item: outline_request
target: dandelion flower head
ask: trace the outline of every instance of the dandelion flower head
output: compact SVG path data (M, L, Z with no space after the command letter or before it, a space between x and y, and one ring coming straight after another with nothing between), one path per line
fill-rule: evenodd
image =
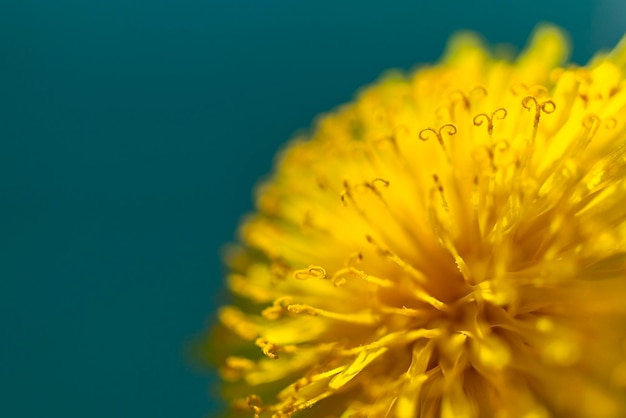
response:
M242 224L240 244L229 254L228 286L233 295L231 304L219 310L219 323L209 340L220 367L231 416L266 418L309 417L356 417L537 418L558 417L611 418L626 415L626 44L596 56L585 67L566 64L567 44L560 29L545 25L536 30L525 50L513 59L488 51L473 34L454 37L442 61L407 74L392 73L359 93L355 101L319 118L311 131L293 139L281 153L273 175L259 187L256 212Z

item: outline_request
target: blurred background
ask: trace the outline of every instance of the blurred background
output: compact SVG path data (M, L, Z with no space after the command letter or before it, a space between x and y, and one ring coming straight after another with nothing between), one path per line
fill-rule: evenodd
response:
M537 21L553 21L568 30L575 46L572 59L583 64L595 49L612 47L626 30L626 4L620 0L433 1L243 0L4 0L0 1L0 397L0 417L211 417L217 404L207 391L215 377L184 360L185 345L211 322L221 298L222 271L220 246L234 239L239 218L252 209L252 189L270 171L274 153L296 130L307 127L316 115L351 99L358 88L373 81L387 68L409 69L417 63L437 60L449 35L460 28L478 30L489 42L507 42L521 47Z

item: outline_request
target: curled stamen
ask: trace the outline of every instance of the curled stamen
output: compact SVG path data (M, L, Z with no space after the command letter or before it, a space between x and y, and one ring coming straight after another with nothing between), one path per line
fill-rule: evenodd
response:
M372 276L364 272L353 267L347 267L337 271L331 278L331 281L335 287L341 287L347 282L346 277L350 276L361 279L374 284L381 287L386 288L393 287L394 283L390 280Z
M489 161L492 170L497 170L498 167L495 162L496 158L496 154L503 154L507 152L510 148L510 143L506 140L499 140L494 143L489 145L483 145L476 147L472 154L472 158L478 163L482 162L481 161L481 154L486 156Z
M293 314L304 314L314 316L318 316L338 321L362 325L372 325L378 322L379 320L378 316L372 312L366 311L346 313L334 312L321 309L305 304L293 304L288 306L288 311Z
M293 353L296 349L296 346L290 345L280 346L276 344L270 342L266 339L262 337L256 338L255 345L262 349L263 354L272 359L279 359L279 352Z
M489 135L492 136L493 133L494 121L496 119L502 120L506 118L507 114L506 109L502 108L498 108L492 112L490 116L485 113L481 113L477 115L473 118L473 124L478 127L482 125L483 121L487 121L487 130Z
M263 338L257 338L255 344L262 350L263 354L272 359L279 359L278 350L278 346L275 345Z
M487 91L484 86L478 85L471 89L467 94L460 90L456 90L451 93L449 97L453 104L456 103L461 102L465 109L469 110L471 106L471 102L470 100L472 96L479 98L485 97L487 95Z
M598 125L600 121L600 119L597 115L593 114L588 114L583 118L582 123L583 127L591 129Z
M617 125L617 120L612 117L605 119L600 119L597 115L593 114L588 114L583 118L582 123L583 127L590 129L588 133L590 138L594 136L597 132L599 130L600 126L604 126L604 128L609 130L614 129Z
M541 113L549 114L553 113L556 109L556 104L551 100L547 100L539 102L536 97L532 96L526 96L522 101L522 106L526 109L530 111L533 109L533 104L535 109L534 120L534 126L535 130L537 129L540 121Z
M381 183L384 187L388 187L390 183L389 182L389 181L382 178L376 178L371 181L370 185L375 188L376 183Z
M510 89L512 94L516 96L518 96L523 93L527 92L528 88L527 84L521 83L517 83L512 85L511 85Z
M529 93L534 96L538 98L544 97L547 96L548 92L547 88L543 86L539 85L535 86L533 86L529 89Z
M548 93L548 89L541 85L534 85L530 87L523 83L518 83L511 86L511 92L516 96L524 94L533 96L537 98L545 97Z
M288 305L292 303L292 299L290 296L278 297L274 302L272 306L267 308L262 311L262 316L268 319L273 320L280 318L284 314L288 312Z
M307 314L312 316L316 316L319 315L319 311L321 311L312 306L304 304L293 304L288 306L288 311L295 314Z
M481 85L477 85L469 91L469 96L473 95L477 97L485 97L489 94L488 93L485 87Z
M469 109L470 105L470 102L468 97L465 93L460 90L456 90L450 94L450 99L453 103L460 102L462 103L465 109Z
M437 119L444 120L448 120L452 119L452 113L449 106L439 106L435 111L435 114L437 118Z
M617 125L617 121L615 118L611 117L604 120L605 124L604 125L606 129L615 129Z
M246 398L246 402L248 406L254 413L254 418L259 418L260 414L263 410L263 403L261 398L257 395L251 395Z
M385 135L376 139L372 141L373 145L378 149L382 148L388 144L390 144L393 151L396 155L401 155L400 150L398 143L398 137L400 134L406 137L410 134L410 129L405 125L400 125L393 129L391 134Z
M358 184L351 188L347 182L344 182L344 189L340 195L343 206L347 206L347 200L349 199L351 203L355 205L356 210L360 212L360 210L357 206L353 196L352 191L353 190L360 193L363 192L371 192L386 206L388 205L383 196L376 184L380 184L384 187L388 187L390 183L388 180L381 178L376 178L370 181Z
M306 269L302 269L294 271L293 275L295 279L300 280L306 280L311 278L318 279L324 279L326 276L326 272L324 268L317 266L311 265Z
M450 137L457 133L457 127L453 124L444 124L437 130L430 128L426 128L421 130L419 134L419 138L423 141L427 141L430 135L426 134L430 132L434 134L442 148L445 150L445 145L443 139L443 132L447 133Z
M397 149L397 142L396 135L390 134L391 135L386 135L373 140L373 144L377 146L380 146L385 143L391 143L392 146L394 150ZM403 130L408 131L408 128L404 128Z
M362 187L366 189L374 192L378 194L379 191L376 186L377 183L381 184L385 188L389 186L389 181L382 178L376 178L372 180L373 181L363 183L356 186L357 187Z
M493 147L495 151L504 152L508 151L510 149L510 145L509 141L505 140L500 140L496 141Z
M362 262L363 257L361 252L356 252L351 254L346 260L343 268L334 273L330 280L335 287L339 287L343 286L346 282L345 274L353 274L354 271L361 271L352 266Z

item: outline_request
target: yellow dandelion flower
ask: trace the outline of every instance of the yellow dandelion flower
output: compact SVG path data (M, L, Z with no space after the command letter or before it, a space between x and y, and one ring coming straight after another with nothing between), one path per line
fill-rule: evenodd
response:
M219 310L220 323L209 340L220 361L226 396L233 404L228 416L285 418L290 417L429 417L466 418L625 417L626 409L626 43L609 53L598 55L586 66L563 65L568 50L562 32L546 25L536 31L527 48L514 60L489 53L472 34L456 36L440 64L420 68L410 75L392 74L360 93L355 101L319 118L313 131L294 140L283 151L273 175L258 191L257 210L241 227L242 243L230 254L228 285L234 296L232 305Z

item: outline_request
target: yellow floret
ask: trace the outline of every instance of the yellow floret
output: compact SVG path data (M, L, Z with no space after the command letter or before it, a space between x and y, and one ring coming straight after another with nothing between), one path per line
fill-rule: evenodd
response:
M235 301L220 311L221 323L210 342L219 354L231 416L253 417L544 418L550 417L615 418L626 416L626 43L610 53L600 54L584 67L565 65L567 42L559 29L547 26L536 31L529 44L515 61L491 55L474 35L463 34L453 39L442 62L407 75L393 73L359 93L355 101L319 118L312 132L291 141L281 154L273 176L258 189L257 210L241 227L241 243L230 255L231 274L228 280Z

